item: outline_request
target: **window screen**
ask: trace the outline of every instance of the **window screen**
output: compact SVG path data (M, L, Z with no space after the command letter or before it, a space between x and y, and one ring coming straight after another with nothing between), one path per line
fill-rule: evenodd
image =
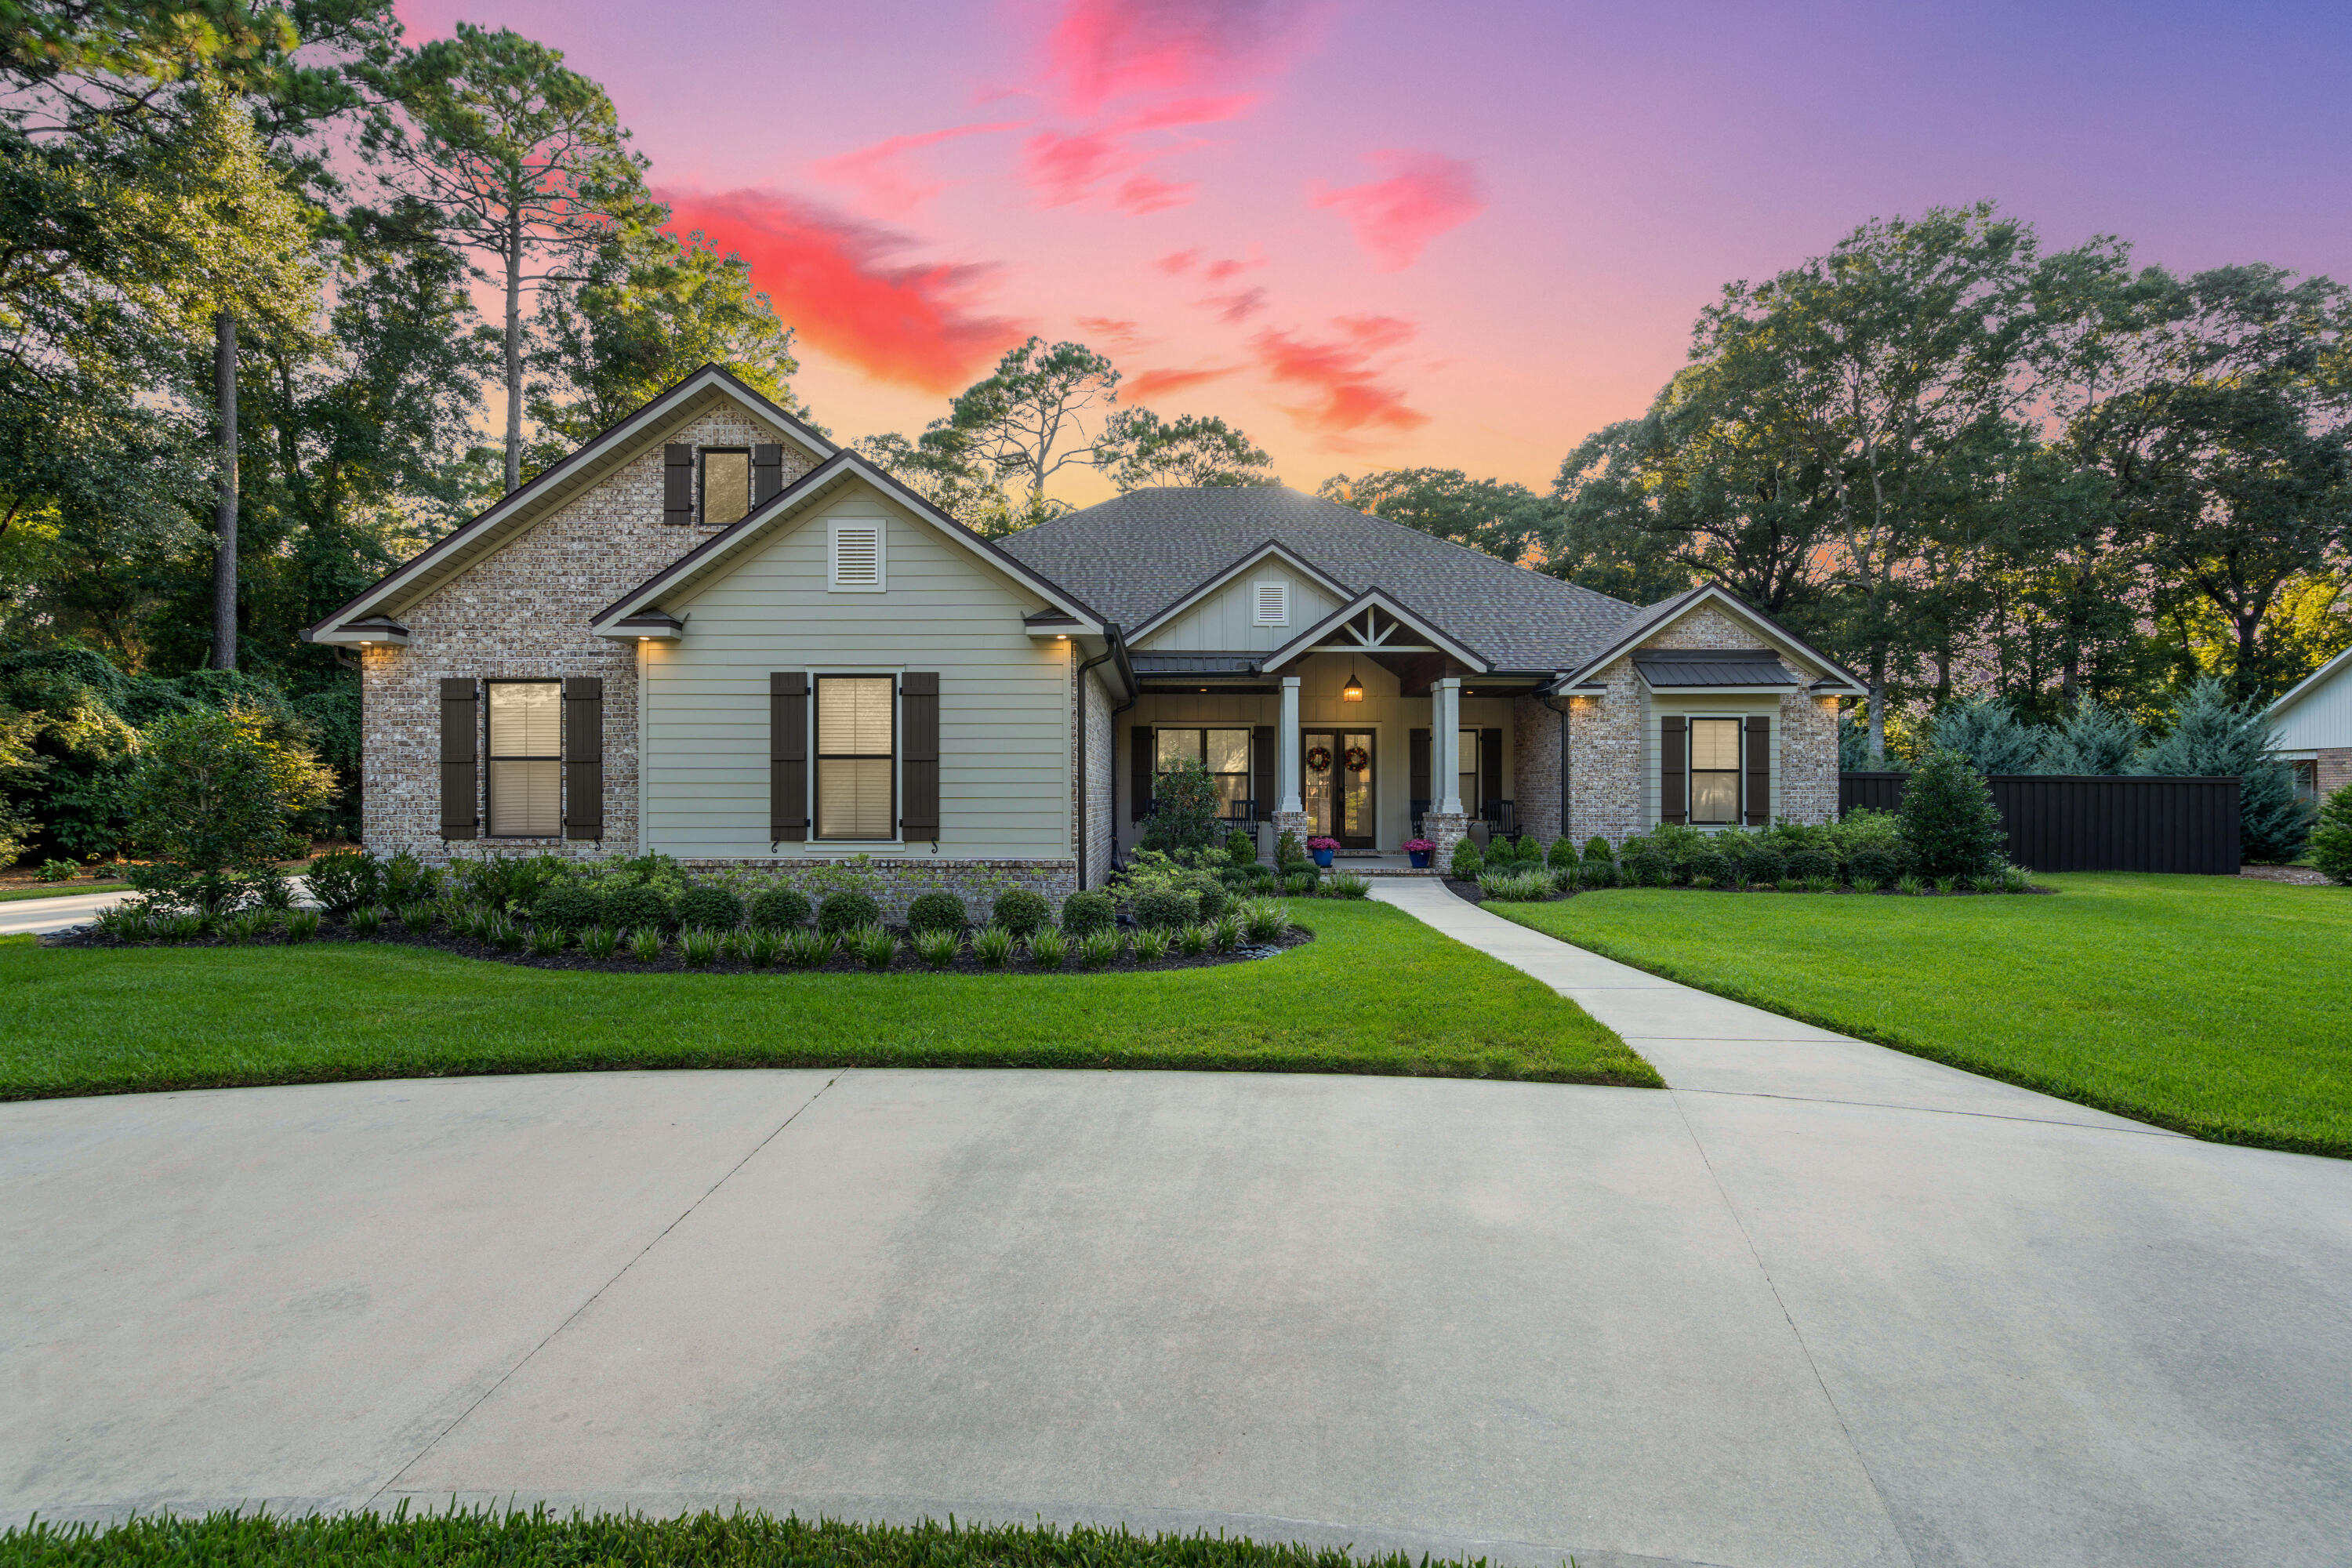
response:
M1740 721L1737 719L1693 719L1689 723L1691 791L1689 819L1693 824L1717 825L1736 823L1739 818L1740 760Z
M488 752L489 832L492 837L551 837L562 833L561 683L556 681L493 681L488 684Z
M817 837L825 839L889 839L896 827L894 759L894 680L891 677L824 676L816 681Z
M702 495L702 520L705 524L730 523L742 518L750 509L751 481L751 455L748 450L706 449L702 454L703 474Z

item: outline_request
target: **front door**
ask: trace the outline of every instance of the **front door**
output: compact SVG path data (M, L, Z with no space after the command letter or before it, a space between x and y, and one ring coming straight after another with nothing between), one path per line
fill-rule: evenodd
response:
M1368 731L1305 731L1302 738L1302 798L1312 836L1335 837L1345 848L1375 848L1373 769L1374 735Z

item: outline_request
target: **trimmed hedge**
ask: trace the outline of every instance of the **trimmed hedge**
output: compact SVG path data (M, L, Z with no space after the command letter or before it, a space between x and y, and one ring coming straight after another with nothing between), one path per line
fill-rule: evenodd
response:
M845 935L881 922L879 905L870 895L854 890L841 890L827 895L818 911L816 923L820 931L836 935Z
M1028 889L1013 889L999 896L993 906L992 922L1019 938L1025 938L1050 923L1053 909L1043 896Z
M532 913L533 924L560 931L573 931L602 921L605 916L605 900L590 882L567 879L551 884L541 891L535 901Z
M660 889L649 884L636 883L610 891L604 900L605 922L618 928L631 931L667 929L672 923L671 900Z
M812 913L812 905L806 895L795 889L778 887L761 891L750 902L750 922L755 930L782 931L797 929L808 925Z
M1088 889L1073 893L1064 900L1060 913L1060 927L1067 934L1079 937L1115 927L1117 921L1116 906L1109 894L1100 889Z
M1201 914L1197 894L1188 890L1167 888L1155 888L1146 891L1133 901L1134 921L1139 928L1150 930L1177 930L1198 923Z
M744 922L743 900L732 890L714 885L704 884L690 887L679 897L676 908L676 918L680 927L724 931L735 930Z
M909 903L905 921L909 931L917 933L942 931L961 933L970 923L968 911L962 900L954 894L942 890L934 890L919 895Z

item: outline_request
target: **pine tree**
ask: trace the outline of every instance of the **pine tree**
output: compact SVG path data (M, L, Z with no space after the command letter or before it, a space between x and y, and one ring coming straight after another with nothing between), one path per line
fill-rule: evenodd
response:
M2352 886L2352 784L2336 789L2323 805L2309 840L2311 863L2335 883Z

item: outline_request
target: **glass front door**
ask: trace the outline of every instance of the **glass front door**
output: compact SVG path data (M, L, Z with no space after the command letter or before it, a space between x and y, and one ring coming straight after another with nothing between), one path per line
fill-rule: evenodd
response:
M1347 848L1375 848L1373 768L1373 733L1367 731L1305 731L1302 738L1303 784L1302 798L1312 836L1332 837Z

